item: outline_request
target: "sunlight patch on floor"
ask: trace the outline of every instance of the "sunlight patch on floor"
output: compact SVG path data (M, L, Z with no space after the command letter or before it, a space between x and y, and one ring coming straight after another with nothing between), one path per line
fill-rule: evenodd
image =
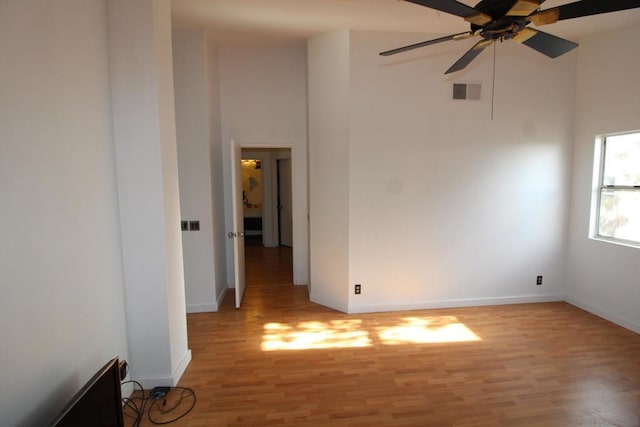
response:
M366 330L361 329L362 320L354 319L347 320L334 320L327 322L313 321L301 322L294 326L275 322L265 324L263 338L261 347L263 351L286 350L317 349L363 347L370 346L371 342Z
M378 335L384 344L393 345L411 343L447 343L477 341L482 340L474 332L461 322L454 316L435 316L431 317L405 317L397 326L377 327Z
M384 325L374 322L369 326L360 319L349 319L325 321L310 321L300 322L295 325L275 322L265 324L261 347L263 351L318 349L367 347L372 345L371 336L376 336L383 345L445 343L480 341L482 339L454 316L423 316L401 318L389 325Z

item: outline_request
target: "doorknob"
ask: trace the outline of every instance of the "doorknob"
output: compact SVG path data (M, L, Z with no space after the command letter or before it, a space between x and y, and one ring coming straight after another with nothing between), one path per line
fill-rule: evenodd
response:
M232 232L228 232L228 238L231 239L235 237L236 237L236 233Z
M240 232L236 234L238 234L238 237L243 237L243 238L245 237L245 233L244 232Z

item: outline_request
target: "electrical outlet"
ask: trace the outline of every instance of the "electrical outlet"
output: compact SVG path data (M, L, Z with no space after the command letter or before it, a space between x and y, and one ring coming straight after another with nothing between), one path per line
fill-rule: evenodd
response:
M189 226L188 221L181 221L181 231L187 231L189 230Z
M361 293L361 284L356 284L355 287L355 293L356 295L360 295Z
M189 229L192 231L198 231L200 230L200 226L199 221L189 221Z
M543 276L537 276L536 283L537 286L542 285L543 280Z

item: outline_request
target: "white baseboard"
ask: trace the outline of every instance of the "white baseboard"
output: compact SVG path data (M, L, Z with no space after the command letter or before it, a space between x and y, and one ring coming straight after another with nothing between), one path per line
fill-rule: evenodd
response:
M128 382L127 383L121 386L121 394L122 398L126 398L130 397L133 392L135 391L134 384L135 383Z
M184 373L190 362L192 358L192 354L190 349L188 349L183 357L178 364L174 370L172 374L172 386L176 386Z
M135 380L142 385L145 390L153 389L151 388L157 387L172 386L173 382L173 378L169 376L164 377L147 377L143 378L138 376Z
M563 301L564 297L561 295L549 294L551 295L532 295L505 297L485 298L460 299L427 301L413 303L356 305L349 305L347 313L361 313L416 310L446 308L466 307L496 305L520 304Z
M155 387L166 386L176 386L191 360L192 357L191 350L188 349L170 376L162 377L139 377L133 378L138 382L146 389L151 389Z
M189 313L216 312L218 311L218 304L214 303L215 304L187 304L186 308L186 312Z
M228 287L225 287L221 293L218 297L216 302L217 306L216 311L221 306L224 299L229 289Z
M566 302L579 308L605 319L634 332L640 334L640 324L636 322L625 319L620 317L600 308L582 302L577 299L568 296L564 298Z
M319 294L312 291L310 294L310 301L324 306L344 313L348 313L348 305L331 299Z
M206 304L187 304L186 308L186 312L189 313L216 312L217 312L223 301L229 289L228 287L225 287L214 303Z
M307 285L309 282L309 278L307 277L297 276L299 277L294 277L294 279L293 281L294 285Z

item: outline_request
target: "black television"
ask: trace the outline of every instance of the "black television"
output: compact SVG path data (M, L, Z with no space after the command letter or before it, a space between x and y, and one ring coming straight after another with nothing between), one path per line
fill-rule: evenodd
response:
M51 427L124 427L124 420L121 395L121 384L118 358L114 358L103 366L80 390L67 405L51 425Z

